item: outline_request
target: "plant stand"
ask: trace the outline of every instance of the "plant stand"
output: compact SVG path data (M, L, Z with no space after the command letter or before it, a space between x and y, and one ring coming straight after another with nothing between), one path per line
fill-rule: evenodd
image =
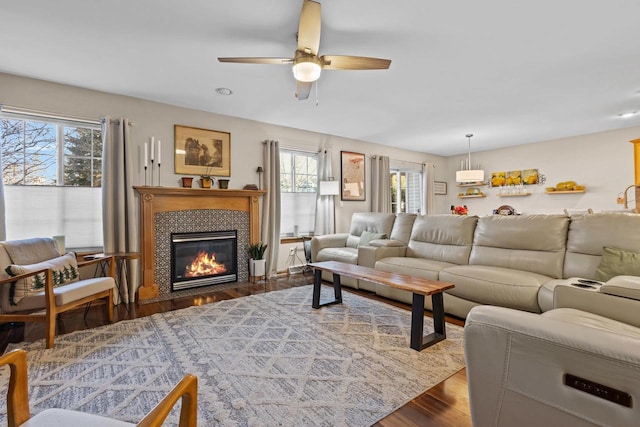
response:
M251 283L257 283L257 280L266 280L266 259L257 259L249 258L249 271L250 275L249 279Z

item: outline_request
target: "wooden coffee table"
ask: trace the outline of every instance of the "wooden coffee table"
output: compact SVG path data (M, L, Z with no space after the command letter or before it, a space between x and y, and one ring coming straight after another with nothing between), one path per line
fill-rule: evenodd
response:
M328 305L342 303L341 276L351 277L390 287L409 291L413 293L412 306L411 335L410 348L419 351L445 339L446 337L443 298L443 291L454 287L454 284L421 278L405 274L382 271L362 266L333 261L311 263L310 265L314 270L314 282L312 306L315 309ZM333 273L334 300L320 302L320 293L322 280L321 275L323 270ZM433 312L434 332L423 337L424 301L425 296L431 296Z

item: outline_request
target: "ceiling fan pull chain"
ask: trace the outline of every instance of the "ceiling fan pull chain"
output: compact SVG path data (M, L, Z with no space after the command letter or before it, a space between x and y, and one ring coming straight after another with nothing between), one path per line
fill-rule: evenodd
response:
M318 89L319 81L316 81L315 84L316 100L315 105L317 106L319 105L318 96Z

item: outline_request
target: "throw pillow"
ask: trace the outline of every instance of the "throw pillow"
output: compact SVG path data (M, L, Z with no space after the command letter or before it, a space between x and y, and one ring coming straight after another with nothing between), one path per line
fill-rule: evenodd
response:
M597 268L595 274L595 279L601 281L607 281L612 278L621 275L640 276L640 253L637 253L616 248L603 247L603 254L600 263Z
M74 282L79 280L79 276L76 255L71 252L62 256L49 260L34 264L26 265L10 265L6 268L6 272L11 276L15 276L32 272L48 268L52 269L53 285L55 287ZM43 291L46 279L46 273L44 272L39 274L18 280L12 283L10 290L10 304L16 305L25 297L34 295Z
M363 231L360 237L359 241L358 246L362 246L367 245L370 241L380 239L385 239L387 234L383 233L375 233L367 231Z

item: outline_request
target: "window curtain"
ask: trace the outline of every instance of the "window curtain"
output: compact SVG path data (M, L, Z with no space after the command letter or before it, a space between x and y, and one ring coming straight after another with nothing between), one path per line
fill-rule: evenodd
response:
M390 168L389 163L390 161L388 156L377 156L373 155L371 162L371 183L371 211L374 212L391 213L391 200L390 177Z
M314 230L314 235L323 235L335 233L335 207L334 196L330 195L320 195L319 187L321 181L326 181L333 180L332 167L332 156L329 150L324 149L319 151L318 160L318 190L316 200L315 225Z
M423 205L421 210L422 214L431 215L435 213L434 198L434 179L435 165L431 163L426 163L422 165L424 189Z
M5 210L5 200L4 191L3 176L0 176L0 241L6 240L6 231ZM3 171L4 169L2 166L3 163L2 158L2 150L0 150L0 171Z
M279 145L278 141L268 140L264 142L263 160L264 170L264 180L266 193L263 202L261 233L261 240L268 245L266 256L266 272L268 277L274 277L277 273L277 265L280 242L280 225L281 217L280 198L281 194L280 189L280 160Z
M122 253L139 252L139 246L137 210L134 204L132 142L129 135L129 121L125 118L113 120L106 116L102 121L103 154L102 171L102 198L103 220L104 248L105 253ZM119 289L115 296L116 303L122 302L127 303L135 301L135 293L139 285L139 272L140 268L138 260L122 260L128 264L126 271L120 268L116 269Z

